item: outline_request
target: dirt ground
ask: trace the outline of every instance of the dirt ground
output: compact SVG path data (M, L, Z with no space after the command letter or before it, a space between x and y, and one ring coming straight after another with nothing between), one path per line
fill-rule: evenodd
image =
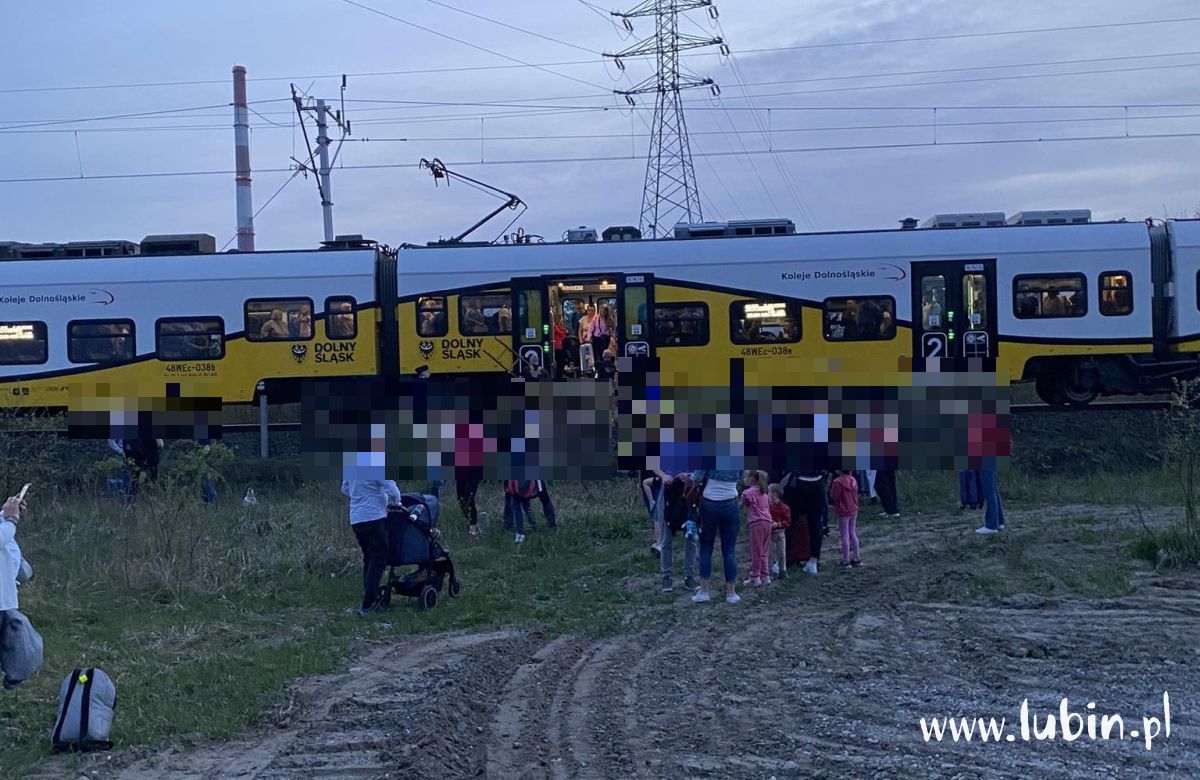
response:
M1112 509L1067 506L1050 518L1045 512L1010 512L1003 538L985 540L970 533L978 518L955 513L860 522L865 565L850 572L827 566L816 579L798 572L737 604L691 605L687 593L659 594L648 558L645 577L628 582L641 627L625 635L596 639L572 635L552 638L521 631L430 636L370 645L345 674L302 682L268 728L226 745L91 757L82 769L88 776L131 780L201 778L397 778L430 777L549 778L1033 777L1186 776L1200 764L1200 571L1162 575L1129 560L1113 529L1129 519ZM1142 715L1162 715L1163 691L1171 696L1171 736L1147 751L1142 740L949 744L924 742L919 718L937 716L1006 717L1012 734L1022 699L1043 719L1066 695L1076 713L1095 700L1097 713L1120 713L1128 730L1142 728ZM1080 561L1122 573L1116 596L1065 586L1056 571L1074 571ZM826 540L826 561L837 561L835 537Z

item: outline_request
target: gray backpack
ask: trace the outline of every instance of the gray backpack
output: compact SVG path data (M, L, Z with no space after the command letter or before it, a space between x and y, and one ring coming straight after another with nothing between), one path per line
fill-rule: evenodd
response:
M33 570L31 564L23 558L21 560L17 577L17 581L18 585L25 585L33 578Z
M76 669L61 684L57 720L51 737L54 751L111 749L114 743L109 739L116 702L116 689L110 678L99 668Z
M5 689L10 689L30 678L39 670L43 662L43 640L24 614L15 609L0 612L0 666L3 670L3 685Z

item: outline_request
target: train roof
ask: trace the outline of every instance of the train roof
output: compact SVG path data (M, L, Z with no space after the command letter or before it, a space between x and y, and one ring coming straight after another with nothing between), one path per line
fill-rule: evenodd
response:
M696 263L718 263L872 259L891 257L895 259L982 257L1062 251L1105 251L1148 248L1149 236L1145 222L1101 222L1075 225L1014 225L905 230L901 229L815 232L773 236L733 236L475 246L401 246L397 261L402 272L424 274L456 272L475 273L504 269L517 275L565 272L612 271L642 267L687 266ZM0 264L10 282L0 282L0 288L68 280L73 283L140 281L186 281L280 275L281 267L290 275L313 277L371 274L379 250L369 246L345 249L310 249L235 253L9 260ZM1179 245L1200 245L1200 220L1172 221Z
M128 256L105 258L59 258L51 260L12 260L0 265L5 271L0 289L65 282L72 284L117 284L125 282L181 282L252 278L256 276L341 277L352 275L370 275L374 273L376 249L278 251L201 255Z

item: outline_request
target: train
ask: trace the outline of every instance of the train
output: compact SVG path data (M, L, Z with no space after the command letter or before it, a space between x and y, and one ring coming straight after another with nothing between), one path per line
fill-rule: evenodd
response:
M538 376L567 381L584 375L579 354L557 344L554 323L562 322L573 340L577 310L605 306L614 314L616 354L655 358L664 381L697 386L729 386L732 370L749 386L865 386L910 384L919 370L994 371L998 384L1032 383L1045 403L1083 405L1100 396L1159 393L1200 375L1200 220L1094 222L1082 212L1021 213L1015 220L993 215L942 215L920 226L908 219L899 229L801 233L787 220L678 226L670 239L640 239L629 229L571 231L563 241L501 245L404 245L394 250L354 236L309 250L220 253L203 237L156 237L148 251L21 257L8 242L9 259L0 263L0 408L63 409L94 394L154 397L169 393L217 398L228 404L294 401L308 381L407 377L427 369L433 377L517 373L536 366Z

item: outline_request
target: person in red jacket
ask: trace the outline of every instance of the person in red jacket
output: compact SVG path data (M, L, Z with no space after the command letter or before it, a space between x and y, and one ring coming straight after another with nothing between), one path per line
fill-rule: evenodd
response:
M785 579L787 575L787 555L786 530L791 526L791 514L788 505L782 501L782 487L777 483L771 483L768 488L772 527L770 554L771 560L770 571L772 575Z
M847 568L860 565L860 556L859 543L856 532L856 523L858 511L858 484L851 471L840 470L830 489L830 503L838 518L841 537L842 567Z

